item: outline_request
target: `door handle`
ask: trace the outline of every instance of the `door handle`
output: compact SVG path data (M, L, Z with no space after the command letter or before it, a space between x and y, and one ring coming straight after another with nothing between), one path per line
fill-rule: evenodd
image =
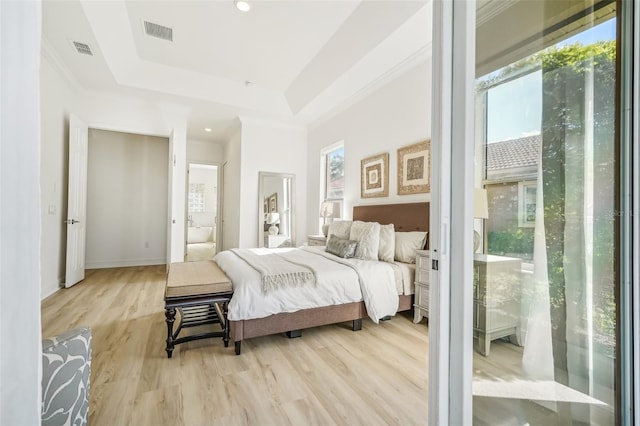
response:
M79 223L79 221L72 219L67 219L69 220L65 220L64 223L68 224L72 224Z

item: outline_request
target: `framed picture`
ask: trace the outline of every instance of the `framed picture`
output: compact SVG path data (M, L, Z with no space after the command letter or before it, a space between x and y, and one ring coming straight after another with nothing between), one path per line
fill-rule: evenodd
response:
M389 154L385 153L361 160L361 198L382 197L387 197L389 185L388 182L388 172Z
M430 140L397 149L398 163L398 173L397 177L398 185L398 194L401 195L425 193L430 193Z
M278 212L278 206L277 197L277 193L273 193L273 194L269 196L269 201L268 212Z

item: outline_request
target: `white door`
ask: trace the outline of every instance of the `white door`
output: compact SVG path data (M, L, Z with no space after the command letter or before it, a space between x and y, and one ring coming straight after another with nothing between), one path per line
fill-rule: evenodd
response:
M87 172L88 144L88 126L75 115L70 114L69 143L69 167L68 190L67 223L66 281L65 279L65 287L69 287L84 279L85 271L86 210Z
M225 250L225 235L226 231L225 220L225 214L224 205L226 201L226 191L225 191L227 167L227 162L225 161L221 169L221 178L218 186L220 190L219 196L220 204L218 212L219 220L219 231L217 237L218 237L216 250L221 251Z

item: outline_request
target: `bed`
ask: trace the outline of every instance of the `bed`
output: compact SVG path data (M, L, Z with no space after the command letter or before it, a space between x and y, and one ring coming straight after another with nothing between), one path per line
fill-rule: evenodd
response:
M350 296L351 301L335 303L325 306L306 308L291 312L274 313L264 316L258 312L232 314L233 304L242 305L242 291L245 272L233 269L229 261L232 256L228 253L220 252L215 259L234 284L234 297L230 306L230 333L235 345L235 354L240 355L242 341L250 338L286 332L288 337L299 337L303 329L335 323L352 322L353 331L361 330L363 318L370 316L365 303L362 299L362 294L355 296L352 290L345 290ZM429 203L398 204L357 206L353 208L353 221L376 222L382 225L393 224L396 232L420 231L428 233L429 223ZM404 267L404 289L397 291L397 312L409 310L413 307L413 286L406 285L411 265ZM298 248L300 256L318 247ZM251 302L246 305L269 305L269 302L259 303ZM247 264L244 269L252 269ZM394 268L397 278L398 268ZM374 261L371 266L376 263L385 263ZM381 316L381 320L389 319Z

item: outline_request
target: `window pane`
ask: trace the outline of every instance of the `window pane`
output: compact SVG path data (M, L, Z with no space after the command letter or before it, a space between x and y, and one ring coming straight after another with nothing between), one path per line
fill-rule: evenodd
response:
M205 212L205 183L189 183L188 208L189 213L196 213Z
M343 198L344 192L344 148L341 147L328 153L326 157L327 170L326 171L326 194L325 199L339 199Z
M504 34L496 43L516 61L477 79L478 113L478 164L482 164L484 181L475 183L487 189L488 217L483 223L487 252L474 255L474 424L615 424L616 325L614 219L616 204L615 120L616 114L616 28L615 19L600 19L616 7L613 2L516 2L500 13L511 17L512 30L531 31L531 37L514 36L513 41ZM480 46L496 38L487 37L491 28L478 28L478 50L485 53L485 69L502 60L487 54L498 46ZM529 13L529 18L518 26L516 10ZM554 42L549 44L548 22L558 22L553 27ZM585 7L593 7L595 14L581 13ZM529 27L540 18L538 31ZM514 56L517 51L528 52L520 58ZM542 8L538 16L533 12L537 6Z

